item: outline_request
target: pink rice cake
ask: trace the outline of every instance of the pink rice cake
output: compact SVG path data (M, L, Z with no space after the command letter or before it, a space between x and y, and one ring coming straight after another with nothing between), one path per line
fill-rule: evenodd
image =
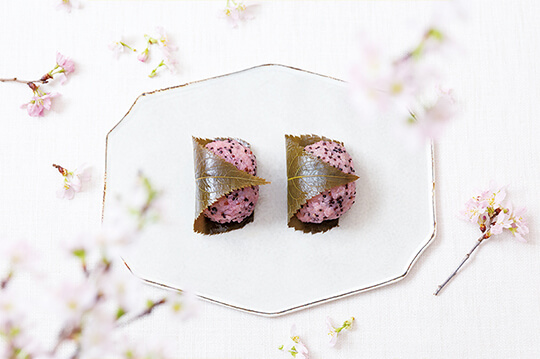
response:
M296 215L299 220L306 223L320 223L326 220L332 220L338 218L350 209L355 202L356 190L355 181L347 184L335 187L327 191L321 193L308 200L306 204L302 205ZM329 141L321 141L305 147L304 150L345 173L354 174L355 172L352 159L343 146L337 143Z
M259 197L259 186L251 186L234 191L220 198L210 206L203 211L204 215L212 221L220 223L241 222L252 214ZM230 139L224 140L217 140L207 144L205 147L226 161L234 165L241 170L256 176L256 159L251 150L235 140Z

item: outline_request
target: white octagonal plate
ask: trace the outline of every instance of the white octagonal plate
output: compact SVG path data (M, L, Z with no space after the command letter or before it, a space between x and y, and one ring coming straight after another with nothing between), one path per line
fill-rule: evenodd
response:
M279 315L389 284L403 278L435 234L433 158L432 145L415 154L404 150L386 121L362 121L349 105L346 82L281 65L263 65L236 73L141 95L123 119L107 135L105 221L109 199L117 195L127 196L129 187L141 169L163 192L168 221L151 227L124 258L131 271L146 282L168 288L194 290L201 298L247 312L269 316ZM287 228L285 134L316 134L342 141L353 158L358 176L356 205L341 218L339 227L322 234L306 234ZM249 141L258 160L258 175L270 181L271 185L261 186L254 222L239 230L215 236L204 236L193 232L195 193L192 147L192 137L234 137Z

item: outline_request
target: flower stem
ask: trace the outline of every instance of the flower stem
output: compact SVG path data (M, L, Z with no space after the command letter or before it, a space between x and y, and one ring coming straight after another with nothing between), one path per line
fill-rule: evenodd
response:
M127 44L121 41L119 43L123 46L133 51L134 52L138 51L134 48L133 48Z
M148 76L148 77L152 78L156 75L157 71L160 67L165 66L165 63L163 59L152 71Z
M438 286L437 290L433 293L436 297L442 289L447 285L454 276L456 276L461 267L462 267L471 256L473 253L485 239L489 238L491 234L488 230L478 239L476 243L473 247L466 255L462 261L456 269L442 284Z

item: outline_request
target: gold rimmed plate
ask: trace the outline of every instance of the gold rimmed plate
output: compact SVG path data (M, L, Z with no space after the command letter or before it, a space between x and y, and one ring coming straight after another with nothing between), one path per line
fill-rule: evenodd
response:
M126 115L107 135L106 176L103 215L106 221L110 198L129 195L127 183L132 183L138 172L143 171L157 187L163 189L167 221L149 228L124 260L134 275L149 283L171 289L191 288L203 299L236 309L264 316L276 316L393 283L405 277L418 257L434 238L436 228L434 198L433 149L429 144L420 152L409 152L396 140L390 123L383 121L363 121L350 106L346 82L281 65L263 65L235 73L140 95ZM342 141L353 158L358 176L356 205L340 219L339 226L325 233L306 234L287 227L287 213L285 135L317 134ZM192 136L205 138L224 137L242 138L250 143L258 161L258 175L272 183L261 188L253 222L240 230L209 237L193 232L195 193L192 147Z

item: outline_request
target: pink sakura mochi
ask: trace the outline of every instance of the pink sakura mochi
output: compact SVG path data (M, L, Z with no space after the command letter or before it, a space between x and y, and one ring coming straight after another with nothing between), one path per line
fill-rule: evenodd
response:
M210 206L203 211L204 215L212 221L220 223L241 222L252 214L259 197L259 186L251 186L234 191L220 198ZM232 139L218 140L208 143L205 147L226 161L234 165L241 170L256 176L256 170L257 166L255 156L250 149L237 141Z
M356 191L355 181L347 184L332 188L315 196L309 200L299 210L296 215L299 220L306 223L320 223L326 220L330 220L337 219L351 208L355 201ZM345 173L354 174L355 172L352 159L343 146L337 143L329 141L321 141L305 147L304 150Z

